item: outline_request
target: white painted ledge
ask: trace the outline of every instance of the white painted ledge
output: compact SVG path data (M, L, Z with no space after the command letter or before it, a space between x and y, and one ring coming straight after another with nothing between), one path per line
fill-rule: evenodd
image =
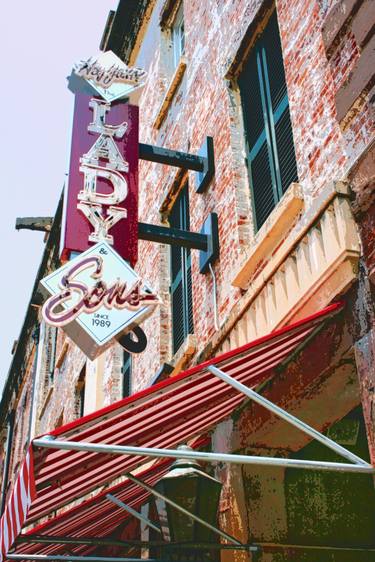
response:
M261 271L262 267L266 260L279 245L288 233L303 209L304 205L303 197L301 188L298 183L292 183L283 197L256 235L254 240L247 253L246 257L243 261L232 282L233 286L247 289L251 280L256 274L257 270Z
M177 67L176 68L164 97L156 115L153 125L154 129L159 129L163 123L166 117L173 100L176 92L182 81L187 66L187 62L186 57L182 56Z

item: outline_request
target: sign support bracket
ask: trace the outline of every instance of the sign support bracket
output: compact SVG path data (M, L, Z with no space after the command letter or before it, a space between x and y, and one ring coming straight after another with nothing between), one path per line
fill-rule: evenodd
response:
M200 273L206 273L210 266L219 256L219 247L218 218L216 213L210 213L203 225L200 233L192 232L169 227L138 222L138 233L139 239L176 246L181 246L190 249L197 249L200 253Z
M144 160L166 165L178 167L187 170L191 170L196 172L196 193L203 193L206 189L213 178L215 173L214 152L213 137L206 137L204 142L197 155L193 154L147 144L139 143L139 158Z

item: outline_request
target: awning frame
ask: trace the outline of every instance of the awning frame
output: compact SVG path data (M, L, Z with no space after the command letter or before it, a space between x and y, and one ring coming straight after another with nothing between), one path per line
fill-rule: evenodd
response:
M226 409L220 410L222 418L229 415L229 410L242 400L235 397L238 393L232 391L237 391L261 405L313 438L327 446L336 453L350 462L332 462L270 457L216 453L209 453L198 451L187 451L169 448L177 445L178 441L172 439L175 428L172 422L169 436L160 442L153 440L155 436L143 442L132 441L139 446L129 446L121 444L129 442L129 427L134 428L128 424L121 431L116 427L117 441L103 443L104 431L98 438L97 442L89 442L91 437L90 431L97 421L99 412L107 425L112 413L119 426L119 416L123 416L130 399L104 408L98 412L72 422L38 439L34 439L32 444L33 448L49 449L73 451L85 451L89 453L103 453L111 457L115 455L126 455L130 457L129 462L125 459L118 462L128 469L123 470L122 475L128 475L128 479L135 478L131 473L136 465L137 460L133 461L134 457L193 459L209 462L224 462L242 464L275 466L310 469L329 470L348 472L374 474L375 468L343 447L292 415L250 388L247 385L257 381L261 382L276 359L284 354L284 358L275 369L285 364L285 356L289 347L294 357L296 350L300 351L304 344L319 331L324 324L326 319L331 317L341 310L343 303L336 303L308 318L301 320L289 327L285 327L246 345L194 367L172 379L169 387L167 381L158 385L154 390L156 401L148 389L138 393L137 398L141 405L135 410L135 414L143 425L142 400L150 402L150 410L157 413L159 394L164 393L164 386L168 391L166 400L172 401L174 395L188 396L184 403L188 421L191 414L191 402L195 395L190 392L190 386L196 391L200 384L208 397L207 388L211 388L211 382L216 378L220 385L219 397L230 395L230 399L225 403ZM6 555L7 550L3 553L10 559L19 560L23 559L40 560L72 560L73 552L64 555L56 554L49 556L51 552L46 549L46 555L23 552L10 553ZM238 544L218 543L224 548L260 550L261 545L245 545L234 539ZM27 509L29 508L36 492L34 477L28 483ZM74 555L81 555L74 559L90 562L90 558L98 562L102 562L100 557L90 557L90 547L82 557L82 550L78 550ZM31 446L24 464L30 474L34 474L32 449ZM86 433L81 437L85 441L75 440L72 432L83 426ZM19 542L33 542L33 537L38 543L37 536L30 533L29 536L23 535ZM199 435L206 430L207 420L204 416L205 424L201 429L200 433L195 433L191 431L189 435ZM146 483L141 480L135 484L144 487L150 483L154 484L156 480L150 480ZM76 510L79 506L72 509L73 517L72 521L68 520L67 525L72 525L74 520L77 516ZM126 558L114 558L113 561L119 562L139 559ZM215 400L213 412L217 415L219 399ZM223 537L224 532L219 529L214 530ZM47 480L46 474L42 474L40 481ZM41 542L49 542L47 534ZM226 384L232 387L230 391L225 390ZM155 414L153 420L154 426L158 420ZM78 472L77 479L82 479L82 475ZM137 431L144 431L141 424ZM183 436L179 442L187 442ZM67 490L67 497L69 497L69 480ZM8 504L12 506L13 497ZM63 468L57 467L62 474ZM244 371L244 365L250 370ZM10 537L10 541L14 543L14 538ZM165 448L154 448L158 445ZM202 379L194 378L202 375ZM197 425L196 416L193 421ZM309 326L314 328L309 332ZM297 340L297 346L292 349ZM28 517L26 511L24 520ZM193 516L188 511L187 516ZM263 356L267 359L260 361ZM230 375L225 372L228 368ZM184 427L185 432L187 423L186 421ZM71 439L73 436L73 440L68 441L64 439ZM230 536L225 539L232 540ZM103 457L98 454L98 459ZM247 384L241 384L240 380ZM176 506L177 510L182 506ZM194 427L195 431L200 428ZM321 326L316 324L322 322ZM57 544L53 539L51 542ZM210 394L211 397L217 394Z
M136 518L142 522L148 527L159 533L162 533L161 529L155 524L150 520L125 503L115 496L111 494L106 494L106 498L113 502L116 505L120 507Z
M131 446L99 444L95 443L64 441L56 439L51 434L33 441L34 446L45 448L105 453L181 459L190 459L211 462L220 462L242 464L250 464L296 468L313 469L344 472L375 474L375 468L370 464L301 420L254 391L213 365L208 365L207 370L211 373L249 398L260 404L276 415L328 447L340 456L350 460L353 464L324 461L318 461L232 454L152 448Z
M213 462L224 462L244 464L253 464L338 471L375 474L375 468L370 464L301 420L275 404L213 365L208 365L207 369L209 372L279 417L329 448L342 457L354 464L321 461L317 461L231 454L190 451L178 449L176 450L101 444L93 444L85 442L71 442L59 440L50 435L34 440L34 445L38 447L72 450L79 450L117 454L134 455L153 457L170 457L178 459L192 459ZM165 496L130 473L126 473L126 477L153 495L162 499L178 510L199 523L209 527L215 532L230 542L232 546L241 548L246 547L240 541L202 520ZM84 557L75 557L74 561L97 562L101 562L100 558ZM23 557L32 560L49 560L49 557L37 558L23 554L18 558L13 556L9 559L19 560ZM127 562L134 559L117 559L116 562ZM59 558L55 556L55 560L65 560L66 556L63 555ZM148 519L145 523L154 528L153 524ZM259 547L253 545L250 549L257 551ZM117 498L110 497L111 500L121 503ZM136 512L135 516L140 519L142 516ZM126 510L129 506L122 505Z

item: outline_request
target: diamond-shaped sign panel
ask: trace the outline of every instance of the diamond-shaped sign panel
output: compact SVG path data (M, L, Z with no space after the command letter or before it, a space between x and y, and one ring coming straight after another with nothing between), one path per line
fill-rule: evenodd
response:
M146 72L142 69L135 67L130 67L123 62L120 58L111 51L107 51L94 58L81 62L76 65L68 79L68 88L74 93L79 92L94 95L98 94L105 100L110 103L118 99L128 98L131 104L136 104L145 82Z
M48 324L62 327L67 334L90 359L94 359L112 344L113 339L129 331L152 313L156 305L160 304L160 300L129 265L111 246L104 242L100 242L64 265L41 281L41 286L48 297L43 307L43 317Z

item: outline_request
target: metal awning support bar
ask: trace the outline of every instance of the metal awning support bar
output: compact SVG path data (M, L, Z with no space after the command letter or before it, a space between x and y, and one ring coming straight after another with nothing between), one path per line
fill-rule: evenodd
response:
M217 377L248 397L264 407L300 430L323 444L341 456L360 466L373 468L370 464L340 445L319 432L310 426L251 389L230 376L221 370L214 366L210 366L206 369Z
M37 535L22 535L17 538L17 542L24 543L61 544L78 545L119 546L126 547L131 546L152 548L153 547L176 550L187 547L192 550L238 550L238 551L251 549L261 551L277 551L289 549L295 550L310 551L355 552L366 552L371 553L375 552L375 548L363 546L347 547L331 545L317 545L274 543L267 543L265 542L239 545L218 543L207 543L203 542L191 543L187 542L169 543L162 541L119 540L88 537L68 537Z
M151 457L162 458L193 459L208 462L223 462L227 463L259 465L309 469L360 473L375 474L375 469L370 465L365 465L318 461L304 460L285 458L278 458L218 453L211 453L199 451L184 451L173 449L163 449L116 445L99 444L84 442L75 442L54 440L51 436L46 436L39 439L33 440L33 445L37 447L68 450L84 451L111 454L120 454Z
M140 558L116 558L112 556L75 556L68 554L55 554L50 556L45 554L28 554L7 554L6 557L7 560L36 560L40 561L49 560L65 560L73 562L144 562L144 559ZM166 561L155 558L147 558L148 562L164 562Z
M70 537L39 535L22 535L17 538L17 543L55 544L64 545L89 545L100 546L143 547L150 548L155 547L170 550L186 549L187 547L192 550L247 550L255 548L253 544L236 544L204 542L196 542L192 543L187 541L183 542L166 542L161 540L157 541L127 540L108 539L104 538L86 537Z
M129 513L149 527L160 533L162 532L160 528L148 519L138 512L111 494L106 494L106 498Z
M230 535L221 530L202 519L198 516L192 513L172 500L144 482L131 474L127 472L126 476L127 478L149 492L156 497L163 500L170 505L183 514L204 526L228 541L234 544L238 545L242 545L242 543Z
M375 548L361 547L348 547L325 545L314 545L296 544L270 543L262 542L260 543L256 543L260 550L266 552L289 550L309 551L313 551L322 552L320 551L330 552L334 554L335 552L348 553L355 553L353 552L362 553L375 553Z

